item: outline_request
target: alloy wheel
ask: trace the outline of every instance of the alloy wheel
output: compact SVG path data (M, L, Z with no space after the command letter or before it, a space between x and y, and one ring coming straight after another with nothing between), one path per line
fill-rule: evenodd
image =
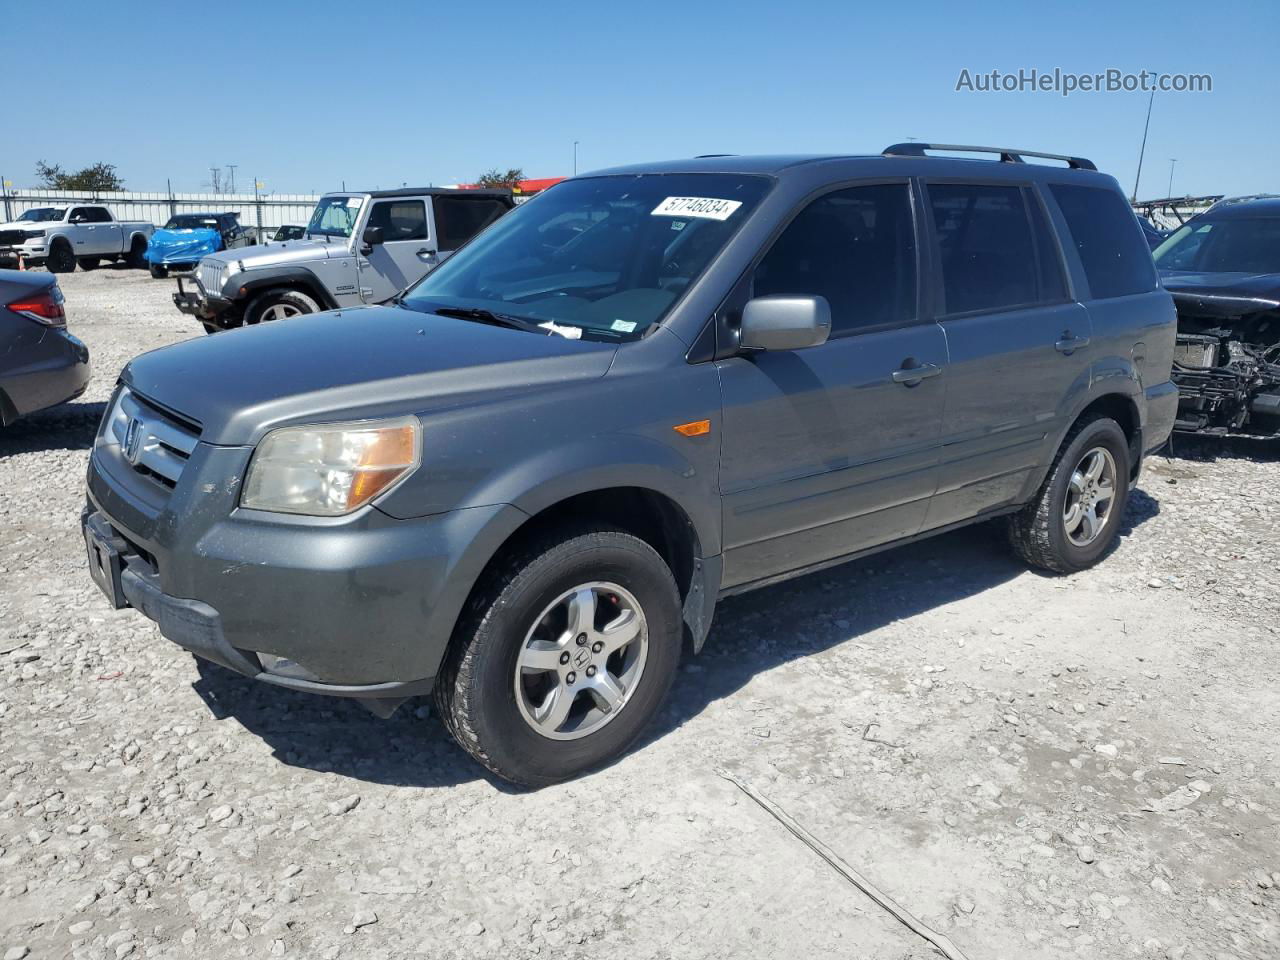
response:
M514 693L522 717L538 734L554 740L574 740L596 732L620 714L633 694L643 674L648 651L648 624L636 597L616 583L598 581L575 586L552 601L537 618L522 642L515 670Z
M1114 457L1106 448L1099 446L1090 449L1081 457L1070 477L1063 512L1063 523L1067 539L1076 547L1084 547L1096 541L1111 520L1116 490L1116 466Z

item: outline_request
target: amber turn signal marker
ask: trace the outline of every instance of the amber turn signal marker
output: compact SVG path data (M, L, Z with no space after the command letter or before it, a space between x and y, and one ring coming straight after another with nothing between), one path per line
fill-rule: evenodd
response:
M710 419L689 422L674 426L674 430L685 436L691 437L709 434L711 430Z

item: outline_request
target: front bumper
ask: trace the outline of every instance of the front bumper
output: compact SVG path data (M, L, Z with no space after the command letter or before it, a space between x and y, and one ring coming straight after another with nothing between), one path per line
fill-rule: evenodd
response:
M412 520L396 520L372 507L336 520L282 517L237 507L239 485L248 457L247 449L198 445L177 488L159 501L137 486L151 481L135 476L114 446L97 443L90 461L84 527L87 538L110 544L119 557L120 606L132 606L157 623L163 636L198 656L264 682L327 695L373 699L401 698L429 690L442 660L461 607L488 557L526 515L510 505L471 508Z
M228 312L233 305L228 301L208 294L193 275L175 277L178 289L173 295L173 301L179 311L203 321L216 323L219 317ZM191 284L195 289L188 289L186 284Z

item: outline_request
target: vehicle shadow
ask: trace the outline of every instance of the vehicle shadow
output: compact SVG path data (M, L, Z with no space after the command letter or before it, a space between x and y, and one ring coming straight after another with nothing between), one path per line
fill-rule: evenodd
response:
M758 674L849 641L896 620L983 593L1028 571L1009 551L1001 522L977 525L722 601L704 651L696 672L681 670L666 708L642 738L641 746L663 737L702 712L709 704L734 694ZM193 686L217 719L232 719L265 741L282 763L372 783L440 788L485 778L503 793L524 792L488 774L450 740L427 697L411 699L390 719L381 720L353 701L335 700L264 685L214 665L197 660L200 678ZM1158 501L1140 491L1133 492L1119 542L1159 511ZM432 715L428 721L418 715L425 706ZM776 619L779 608L787 611L784 622Z
M1031 570L1012 553L1002 521L992 521L894 549L801 578L722 601L704 649L705 661L695 673L680 673L667 711L646 735L644 743L662 737L702 712L708 705L736 693L754 677L796 659L835 647L897 621L983 593L1023 574L1057 577L1050 573ZM1109 552L1123 551L1125 539L1159 512L1159 502L1142 490L1132 490L1117 540ZM779 611L785 611L785 631L779 621Z
M61 450L84 450L90 448L105 410L105 402L70 402L36 412L20 419L8 427L0 428L0 458L22 453L41 452Z
M1178 434L1160 454L1168 459L1202 462L1215 462L1221 460L1244 460L1256 462L1280 462L1280 437L1254 437L1237 435L1222 437Z

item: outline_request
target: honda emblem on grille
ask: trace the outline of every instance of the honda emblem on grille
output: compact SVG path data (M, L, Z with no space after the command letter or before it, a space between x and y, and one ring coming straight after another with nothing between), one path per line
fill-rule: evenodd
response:
M122 450L125 457L130 463L136 465L141 446L143 422L136 418L131 418L127 427Z

